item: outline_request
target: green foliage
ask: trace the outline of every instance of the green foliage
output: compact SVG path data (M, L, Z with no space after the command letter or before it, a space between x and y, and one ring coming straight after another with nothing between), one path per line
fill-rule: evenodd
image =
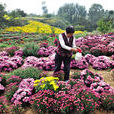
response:
M74 30L79 31L84 31L85 30L85 26L79 25L73 27L76 29Z
M27 78L39 79L40 75L42 72L43 71L36 69L38 68L31 67L29 67L25 69L17 69L10 73L10 76L15 75L15 76L19 76L24 79Z
M5 11L5 5L0 4L0 28L4 28L5 26L6 21L7 23L7 20L3 17L6 12Z
M0 48L8 47L8 45L6 44L2 44L4 43L0 44Z
M103 18L99 20L97 24L98 26L97 30L98 30L103 33L107 33L107 32L111 31L112 27L113 23L112 25L112 20L103 19Z
M33 42L25 44L25 46L23 50L24 55L25 57L30 56L38 56L37 52L40 47L36 44L36 43Z
M21 17L19 16L24 17L27 15L23 10L17 9L12 11L8 14L14 18L17 17Z

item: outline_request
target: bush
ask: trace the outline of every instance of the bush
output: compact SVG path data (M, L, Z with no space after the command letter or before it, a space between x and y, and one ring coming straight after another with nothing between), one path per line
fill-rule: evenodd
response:
M23 54L25 57L30 56L36 56L37 57L38 56L37 52L39 48L39 47L36 43L32 42L33 43L27 43L24 48L23 50Z
M41 72L41 70L36 69L38 68L31 67L29 67L25 69L19 69L15 70L9 74L11 75L9 76L16 75L14 76L19 76L24 79L27 78L39 79Z
M111 20L104 19L100 19L97 24L98 26L98 28L97 28L100 32L105 33L109 32L109 30L110 32L112 28L112 24L113 24Z

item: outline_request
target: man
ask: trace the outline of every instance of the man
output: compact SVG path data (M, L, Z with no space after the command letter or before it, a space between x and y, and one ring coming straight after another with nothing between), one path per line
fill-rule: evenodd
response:
M65 74L64 79L65 81L69 80L70 66L71 57L73 52L76 52L74 53L78 52L78 48L76 49L75 41L75 37L73 35L75 31L74 32L74 27L72 26L70 26L66 28L66 32L59 35L59 41L58 46L56 51L55 60L55 68L54 73L60 71L62 62L63 62L64 66L64 70L63 68Z

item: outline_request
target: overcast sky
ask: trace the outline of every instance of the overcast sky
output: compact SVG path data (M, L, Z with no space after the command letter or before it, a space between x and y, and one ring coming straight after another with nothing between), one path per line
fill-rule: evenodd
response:
M79 3L77 4L85 6L87 10L91 7L92 4L97 3L101 4L105 10L114 10L114 0L0 0L0 3L5 4L6 4L6 10L9 11L13 10L18 8L25 11L27 13L42 14L42 1L46 1L46 4L48 9L48 13L55 13L56 15L57 10L58 12L59 7L63 6L66 3Z

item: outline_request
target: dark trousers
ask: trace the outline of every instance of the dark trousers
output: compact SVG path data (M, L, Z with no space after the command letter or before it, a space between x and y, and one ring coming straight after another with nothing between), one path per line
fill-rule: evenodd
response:
M55 68L54 73L61 70L61 65L63 61L64 66L64 70L63 68L65 74L64 79L65 80L69 80L70 66L71 57L66 57L60 56L60 55L56 53L55 58Z

